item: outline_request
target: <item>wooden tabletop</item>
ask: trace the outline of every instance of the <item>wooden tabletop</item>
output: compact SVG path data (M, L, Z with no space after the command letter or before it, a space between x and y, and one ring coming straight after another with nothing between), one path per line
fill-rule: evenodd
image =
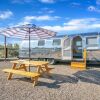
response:
M46 65L50 63L46 61L35 61L29 60L31 61L25 60L15 60L13 61L9 61L12 63L23 64L36 66Z

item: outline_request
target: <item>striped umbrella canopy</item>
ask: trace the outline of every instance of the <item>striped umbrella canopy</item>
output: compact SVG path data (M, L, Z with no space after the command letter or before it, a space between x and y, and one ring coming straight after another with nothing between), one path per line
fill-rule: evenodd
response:
M3 29L0 30L0 34L2 34L8 37L21 38L22 39L29 40L29 38L34 39L43 39L52 37L56 35L56 32L55 32L45 29L35 26L37 25L31 24L26 24L28 25L23 25L9 28Z
M30 59L30 54L31 56L30 51L30 40L39 39L43 39L52 37L56 35L56 32L51 31L46 29L41 28L33 24L26 24L28 25L24 25L12 27L3 29L0 29L0 34L1 34L7 37L19 38L25 40L29 40L29 57Z

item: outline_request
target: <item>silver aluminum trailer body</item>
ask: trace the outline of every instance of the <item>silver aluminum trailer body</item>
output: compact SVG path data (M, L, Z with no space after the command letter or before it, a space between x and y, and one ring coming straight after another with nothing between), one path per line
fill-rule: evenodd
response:
M63 40L65 36L59 36L52 38L48 39L36 40L31 40L31 58L34 59L38 59L53 60L51 61L57 60L55 61L60 60L62 60L62 46ZM28 58L29 56L28 41L23 41L21 45L20 44L19 57L22 58Z
M98 62L100 61L100 33L94 32L96 33L86 33L71 35L58 36L53 38L41 40L31 40L31 58L37 58L37 59L39 58L48 60L49 58L49 60L64 61L71 61L75 59L82 60L83 58L83 49L86 48L87 50L87 59L88 61L92 61L93 63L93 61ZM28 58L28 41L23 41L20 47L19 57L22 58Z
M95 32L93 33L84 33L72 35L69 35L67 39L65 38L63 41L63 47L62 52L63 56L63 60L71 60L69 61L76 60L82 60L83 58L83 51L85 47L87 51L87 61L95 63L99 63L100 65L100 34L99 32Z

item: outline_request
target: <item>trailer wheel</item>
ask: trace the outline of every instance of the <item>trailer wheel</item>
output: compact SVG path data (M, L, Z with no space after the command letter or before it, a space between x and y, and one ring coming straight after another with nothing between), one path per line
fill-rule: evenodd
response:
M47 59L48 62L52 65L54 65L56 63L55 59Z

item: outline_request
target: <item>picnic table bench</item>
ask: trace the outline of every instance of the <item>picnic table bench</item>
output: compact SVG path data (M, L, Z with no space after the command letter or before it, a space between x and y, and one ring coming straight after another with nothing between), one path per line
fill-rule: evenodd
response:
M32 83L33 81L33 86L35 86L37 82L40 75L39 73L35 72L28 72L14 69L5 69L2 71L7 72L11 74L9 77L8 75L8 79L9 81L12 77L12 74L16 74L25 76L30 77L31 77Z

